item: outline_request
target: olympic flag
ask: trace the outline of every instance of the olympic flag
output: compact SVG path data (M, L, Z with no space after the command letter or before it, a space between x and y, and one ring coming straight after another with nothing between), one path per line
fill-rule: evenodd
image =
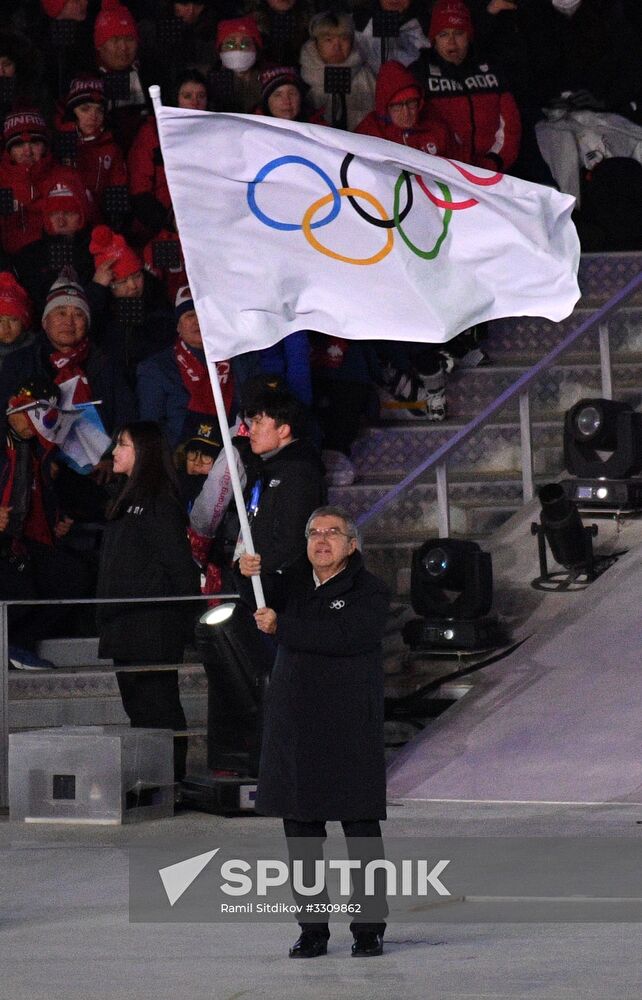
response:
M578 299L579 240L570 216L575 200L551 189L425 154L396 143L324 127L255 116L201 112L162 107L154 95L163 158L190 282L210 362L270 346L295 330L311 329L346 338L443 342L479 321L514 315L543 316L557 322L569 315Z

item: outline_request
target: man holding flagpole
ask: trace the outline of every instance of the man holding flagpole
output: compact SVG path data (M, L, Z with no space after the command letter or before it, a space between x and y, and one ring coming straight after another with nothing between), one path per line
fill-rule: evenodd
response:
M383 675L381 645L389 601L386 585L364 569L355 524L343 508L327 505L312 512L305 531L306 554L284 572L265 575L269 607L258 608L254 616L259 630L277 640L278 648L266 702L256 807L259 814L282 817L291 861L302 860L305 885L313 884L314 861L322 859L327 819L341 821L350 856L360 866L353 870L352 956L375 957L382 953L387 907L381 887L369 899L364 892L363 874L367 861L384 857L379 821L386 818ZM290 950L290 958L314 958L327 953L329 898L324 886L314 899L316 915L300 919L301 935ZM252 564L241 570L248 577L262 569L259 553ZM304 907L310 899L294 893L296 902Z

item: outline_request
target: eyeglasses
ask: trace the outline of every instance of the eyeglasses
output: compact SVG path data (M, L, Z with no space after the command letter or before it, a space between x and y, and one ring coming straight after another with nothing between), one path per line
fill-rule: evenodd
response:
M405 101L392 103L388 105L389 111L397 112L403 109L406 109L410 111L414 111L418 110L420 102L418 98L413 99L409 99Z
M228 40L223 42L220 47L220 51L229 51L238 49L245 50L254 48L254 42L250 39L244 39L238 42L233 40Z
M348 538L353 537L335 526L323 529L311 528L306 532L306 538L309 539L323 538L327 536L331 538L336 538L342 536Z
M192 452L188 451L186 454L187 461L197 464L211 466L214 464L214 460L213 456L204 454L200 452Z

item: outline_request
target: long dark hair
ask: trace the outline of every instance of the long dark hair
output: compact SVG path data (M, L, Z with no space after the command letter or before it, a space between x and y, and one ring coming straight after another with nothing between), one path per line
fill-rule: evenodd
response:
M107 517L111 520L117 518L131 505L144 505L161 498L176 502L183 510L178 480L169 444L158 423L153 421L136 421L123 426L119 432L118 437L124 433L130 435L134 448L135 458L133 468L122 489L108 509Z

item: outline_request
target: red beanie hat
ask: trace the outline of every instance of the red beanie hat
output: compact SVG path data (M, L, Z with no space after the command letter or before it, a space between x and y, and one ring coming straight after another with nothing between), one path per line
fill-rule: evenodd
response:
M48 128L44 118L38 109L9 112L4 121L3 130L4 147L8 150L13 144L26 141L30 138L40 140L48 144L50 140Z
M113 37L132 36L138 40L139 36L137 24L129 10L117 0L103 0L101 10L96 19L94 30L94 44L96 49L100 48L103 44Z
M474 34L472 20L468 7L460 0L437 0L433 9L428 35L430 42L434 43L436 37L442 30L455 29L466 31L468 38L472 39Z
M61 13L67 0L41 0L41 6L46 15L52 18L57 18Z
M112 271L115 280L123 280L141 270L143 266L141 261L137 255L129 246L121 235L114 233L107 225L99 225L93 229L89 249L94 257L97 268L108 261L112 261Z
M90 212L90 207L87 192L79 175L72 168L59 166L55 168L48 174L45 195L40 204L44 227L47 232L51 232L50 214L60 210L67 211L75 211L79 213L81 229L87 224Z
M19 284L10 272L0 272L0 316L10 316L21 320L25 329L29 328L31 320L31 311L29 297L24 288Z
M216 40L215 44L218 51L222 44L230 35L241 32L248 35L255 43L257 49L261 49L264 43L254 16L248 16L240 18L230 19L220 21L217 28Z

